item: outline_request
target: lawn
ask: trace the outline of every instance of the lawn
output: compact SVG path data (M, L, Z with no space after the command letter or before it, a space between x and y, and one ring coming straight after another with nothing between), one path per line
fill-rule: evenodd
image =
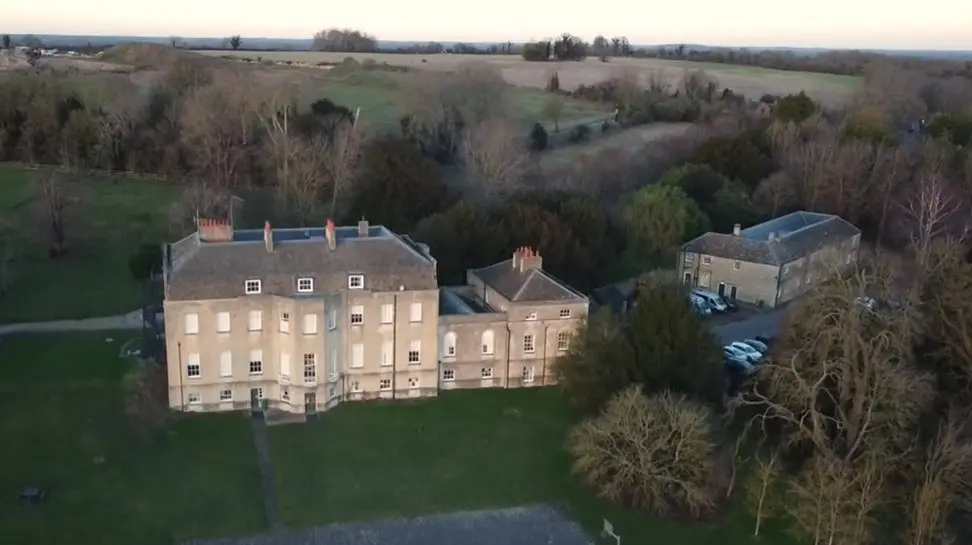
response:
M400 120L407 108L395 74L361 71L338 77L329 77L322 79L325 83L308 94L308 102L324 97L350 109L361 108L361 117L373 130L383 133L395 133L400 130ZM508 115L523 125L525 135L536 121L552 125L541 113L551 95L538 89L510 86L507 100ZM561 121L561 129L580 122L591 122L603 119L611 113L610 108L594 102L565 98Z
M176 422L163 437L150 441L134 436L124 414L121 378L133 363L117 357L126 333L110 333L6 338L0 345L0 361L5 368L0 399L0 428L4 445L0 452L0 534L2 543L25 545L166 545L192 537L239 535L263 531L267 525L263 512L258 469L247 419L237 414L197 417ZM38 485L49 491L50 499L38 506L19 506L15 501L20 490L26 485ZM114 342L106 343L104 337L114 337Z
M339 521L374 519L476 509L518 506L535 503L561 504L594 536L598 531L603 517L610 519L627 543L663 543L675 545L718 542L724 545L746 545L758 543L788 543L786 539L751 538L751 517L740 512L727 513L720 522L687 524L649 517L632 511L612 507L596 499L569 475L569 460L563 449L565 434L575 417L556 389L452 392L433 400L390 405L344 405L322 416L320 421L301 426L270 428L272 454L277 471L281 509L288 525L306 526Z
M11 268L13 280L0 300L0 323L76 318L120 314L134 310L142 304L143 286L130 277L127 263L130 255L143 243L163 243L168 236L169 212L178 192L177 187L161 182L120 177L90 176L77 183L65 183L63 187L69 198L64 216L68 254L54 261L46 255L49 225L43 210L43 198L33 180L42 172L12 165L0 165L0 234L7 233L14 242L15 258Z

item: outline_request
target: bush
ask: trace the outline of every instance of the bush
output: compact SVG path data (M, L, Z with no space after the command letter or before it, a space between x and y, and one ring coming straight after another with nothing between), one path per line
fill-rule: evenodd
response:
M530 148L535 151L542 151L546 149L548 145L548 133L541 123L537 122L533 127L530 134Z
M778 100L774 107L774 116L781 121L799 123L804 121L814 114L817 109L817 105L802 90L799 94L793 95L788 95Z
M638 385L627 388L611 399L600 414L579 424L568 435L567 448L573 458L573 470L600 496L614 503L643 510L656 515L666 515L685 512L698 516L713 510L721 494L716 482L717 452L712 413L708 408L681 395L665 391L646 398Z
M580 125L571 130L567 140L571 143L580 143L586 141L590 133L590 128L586 125Z

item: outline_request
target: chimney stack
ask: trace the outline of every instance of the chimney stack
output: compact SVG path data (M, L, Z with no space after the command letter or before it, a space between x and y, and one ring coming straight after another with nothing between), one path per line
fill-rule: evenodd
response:
M542 269L542 258L538 252L528 247L523 247L519 260L519 272L526 272L535 269Z
M333 220L329 218L326 223L325 232L328 246L331 251L336 250L336 241L335 226Z
M369 234L369 222L362 217L358 224L358 238L368 238Z
M514 252L512 258L512 267L515 271L519 268L520 260L521 260L522 252L524 251L524 247L518 247Z
M733 233L735 236L739 236L741 232L741 224L737 223L735 223L733 229Z
M268 253L272 253L274 249L274 244L272 228L270 221L265 221L264 232L264 238L266 249Z
M233 238L233 229L228 221L203 218L198 218L197 235L200 241L207 242L230 242Z

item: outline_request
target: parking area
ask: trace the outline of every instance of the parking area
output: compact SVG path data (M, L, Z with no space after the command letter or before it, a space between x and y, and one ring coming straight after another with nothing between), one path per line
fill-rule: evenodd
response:
M778 333L786 313L786 309L775 309L763 311L740 309L737 316L730 316L726 315L716 316L712 319L714 328L724 343L729 343L759 336L772 337Z

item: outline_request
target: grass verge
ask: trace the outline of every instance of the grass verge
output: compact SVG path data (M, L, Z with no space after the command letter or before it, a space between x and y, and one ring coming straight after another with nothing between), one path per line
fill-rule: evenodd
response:
M740 510L732 510L711 523L685 523L659 519L609 505L595 498L570 475L569 460L563 448L566 432L577 418L556 389L455 391L436 399L404 404L342 406L322 416L320 421L301 426L282 426L269 429L272 453L278 476L281 509L287 524L300 527L336 522L548 503L563 505L592 535L597 535L603 518L611 520L626 542L690 545L717 541L723 545L748 545L772 539L772 532L760 540L751 536L752 520ZM788 540L771 541L778 545Z
M0 432L5 446L0 450L0 484L3 506L0 510L0 535L5 543L39 545L166 545L192 537L239 535L263 531L267 526L263 511L257 463L247 420L238 414L206 416L184 419L174 424L163 436L150 441L134 437L124 413L121 379L133 363L119 358L118 349L128 333L68 334L5 338L0 345L0 358L5 372L0 399ZM36 506L19 506L16 501L20 489L30 485L43 487L50 494L47 502Z
M163 182L111 176L90 176L62 185L69 201L64 214L68 254L52 260L47 255L49 220L45 214L43 197L34 179L43 172L14 165L0 165L0 244L11 244L13 259L8 268L11 280L0 300L0 323L20 322L114 315L132 311L143 303L143 285L130 277L128 259L142 243L162 243L168 235L168 215L178 192L178 187ZM64 181L72 181L66 174Z

